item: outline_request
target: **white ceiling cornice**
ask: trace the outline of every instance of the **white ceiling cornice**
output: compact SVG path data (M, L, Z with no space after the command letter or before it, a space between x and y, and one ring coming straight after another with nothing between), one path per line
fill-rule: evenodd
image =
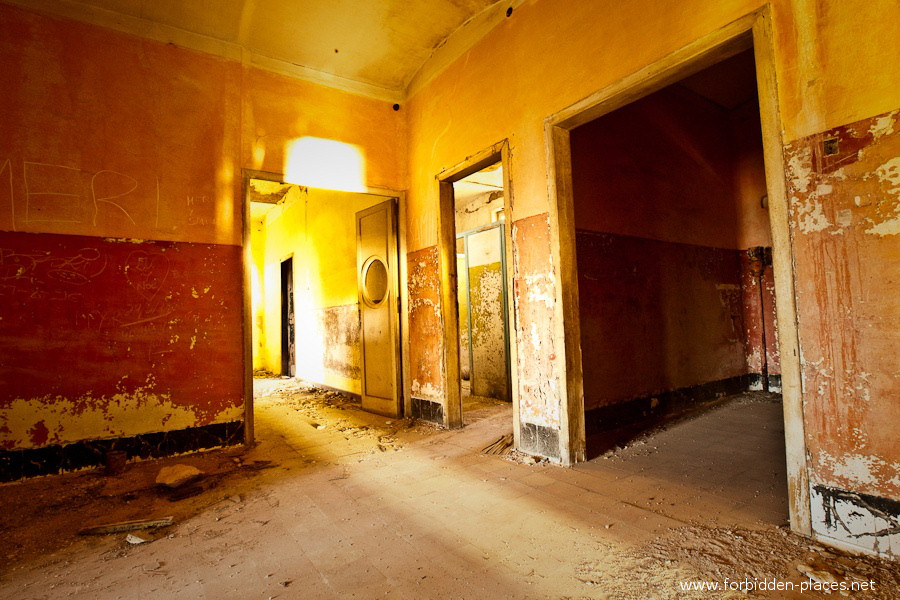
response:
M327 72L250 50L249 42L254 19L265 4L257 0L243 0L239 7L239 21L236 13L233 23L236 28L218 38L150 19L109 9L83 0L0 0L1 2L53 17L61 17L136 36L189 49L240 62L245 65L318 84L353 94L391 103L403 103L421 90L506 18L507 9L520 7L527 0L511 0L495 2L468 19L441 41L419 67L404 78L405 89L392 89Z
M404 92L387 89L318 71L299 65L253 53L237 43L222 40L152 21L68 0L0 0L1 2L46 15L65 18L159 42L166 43L232 60L264 70L326 86L353 94L393 103L404 101L406 96Z

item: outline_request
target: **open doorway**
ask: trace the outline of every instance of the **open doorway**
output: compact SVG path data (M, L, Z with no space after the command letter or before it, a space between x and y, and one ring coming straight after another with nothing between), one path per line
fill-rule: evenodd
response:
M509 182L509 143L505 139L439 174L439 231L440 279L443 355L442 381L445 397L441 421L446 428L457 428L491 414L508 411L513 431L503 439L507 447L517 445L518 411L517 373L511 366L516 364L516 344L509 332L514 322L514 310L508 292L512 287L510 231L508 226L513 200Z
M780 391L780 369L771 267L771 238L753 53L750 49L575 129L571 133L572 166L587 453L589 459L628 436L661 419L690 411L718 398L751 390Z
M486 409L511 402L506 250L505 245L505 204L503 165L498 161L453 183L454 215L456 247L457 296L460 361L460 393L464 423L473 420Z
M754 39L766 40L765 27L746 20L656 64L628 87L616 85L547 121L555 162L555 178L561 233L567 350L574 343L577 351L568 356L570 460L617 452L639 439L653 449L632 460L632 466L660 487L689 480L691 489L727 496L735 504L760 506L758 517L780 522L789 514L796 521L796 490L787 490L798 438L792 437L798 390L790 388L790 404L781 409L781 360L778 352L772 256L780 262L780 291L789 280L789 250L778 215L769 215L769 192L775 197L777 210L783 210L783 186L770 174L781 171L770 142L777 141L777 113L768 90L757 92L757 82L767 85L772 69L764 59L762 74L756 74L757 60L747 29L753 24ZM674 440L658 437L661 425L682 436ZM794 349L796 331L789 322L786 348ZM760 97L766 100L766 111L760 111Z
M294 377L296 373L296 349L293 277L293 259L289 258L281 262L281 376Z
M248 206L247 277L250 299L248 306L252 371L255 378L291 378L320 390L359 402L365 410L393 417L403 416L400 362L399 281L397 215L397 199L382 195L321 190L282 182L279 175L259 173L246 178L245 200Z

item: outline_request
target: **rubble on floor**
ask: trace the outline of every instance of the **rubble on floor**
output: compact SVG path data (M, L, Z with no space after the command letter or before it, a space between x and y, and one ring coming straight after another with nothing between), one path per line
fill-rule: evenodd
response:
M167 466L162 468L156 478L156 484L170 488L176 488L181 487L202 477L203 472L197 468L191 465L179 464Z
M692 465L684 457L697 455L692 440L733 446L739 439L722 424L738 417L749 423L733 424L757 445L778 434L778 406L736 405L675 426L609 458L565 469L511 449L503 456L481 453L510 434L511 405L499 405L462 430L449 431L406 419L387 419L362 411L354 399L323 390L310 391L294 381L272 379L256 382L257 445L128 465L122 474L78 473L0 486L0 535L4 541L0 571L0 597L31 599L160 597L173 598L375 598L605 598L616 599L771 598L822 599L839 595L681 591L682 581L773 577L797 583L819 579L874 581L877 591L853 593L852 599L895 599L900 579L897 563L833 551L788 532L779 521L782 510L735 503L723 487L734 475L724 473L701 489L698 483L716 473L707 463ZM163 467L193 465L203 476L179 489L216 481L195 496L174 502L162 495L155 479ZM78 528L172 518L155 528L78 537ZM772 473L761 467L744 488L729 482L739 495L759 488L786 505L777 489L768 490Z

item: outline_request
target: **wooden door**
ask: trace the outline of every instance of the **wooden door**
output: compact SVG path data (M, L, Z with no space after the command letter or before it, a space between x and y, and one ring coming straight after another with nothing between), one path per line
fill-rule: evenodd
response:
M402 411L399 370L400 366L398 279L396 217L396 200L392 199L357 213L358 288L361 324L362 372L362 402L364 410L388 416L399 417Z

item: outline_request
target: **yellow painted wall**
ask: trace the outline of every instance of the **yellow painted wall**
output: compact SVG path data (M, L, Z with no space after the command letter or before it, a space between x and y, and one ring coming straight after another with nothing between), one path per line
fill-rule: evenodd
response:
M811 386L816 377L854 381L874 373L895 373L897 295L882 296L898 251L895 220L896 188L888 186L898 155L892 150L895 110L900 109L900 4L894 0L734 0L628 1L530 0L409 100L408 248L415 257L437 255L439 192L436 175L502 140L508 139L513 270L520 415L523 422L558 430L566 402L559 391L566 374L559 316L558 259L552 252L547 148L544 119L736 20L770 4L783 146L788 149L790 186L800 191L791 199L793 266L798 285L797 308L801 339L823 339L803 352L827 352L822 361L802 363L804 414L811 469L810 483L900 500L895 476L900 457L884 415L896 415L896 384L886 376L841 388L840 393ZM882 162L865 175L842 169L820 191L813 185L810 201L811 163L820 169L819 138L840 136L849 161L877 156ZM413 346L413 376L424 378L443 362L441 346L424 335ZM871 206L884 207L874 228L863 230L870 208L852 191L880 180L883 185ZM848 229L817 237L807 224L824 227L837 223ZM822 495L814 497L813 520L822 516ZM435 284L417 281L416 290L431 290ZM879 150L855 150L875 140ZM857 248L866 247L866 260L854 256ZM423 318L422 333L428 333L433 323ZM807 213L819 209L818 221Z
M366 184L402 190L406 179L406 116L386 103L277 75L222 58L0 3L0 70L4 81L0 104L0 236L21 239L27 231L35 248L48 233L119 239L128 256L125 239L166 240L179 243L217 245L179 274L183 281L200 283L210 278L206 262L225 252L231 261L216 272L239 298L242 274L239 253L225 250L242 244L242 168L283 172L286 147L297 138L312 136L358 147L365 160ZM50 389L33 398L9 376L9 403L0 406L0 423L27 423L26 430L40 423L77 423L77 430L66 425L66 437L36 436L49 442L126 436L239 420L243 417L241 367L238 360L219 366L235 376L216 380L222 389L213 394L225 407L211 416L192 393L169 394L172 390L197 385L184 374L165 372L164 365L147 363L139 380L152 373L151 384L139 390L132 384L115 396L113 417L96 402L82 401L98 391L87 382L99 378L113 385L125 375L121 362L70 369L66 377L82 387L57 399L50 398ZM34 445L18 425L15 433L0 432L0 444L9 449ZM225 315L239 319L240 300L234 301ZM177 309L190 312L192 298L178 300ZM160 345L169 339L160 328ZM200 339L210 331L202 328L196 333ZM234 338L239 354L239 328ZM12 348L26 340L10 340ZM99 338L92 347L106 347Z
M627 2L586 2L582 0L530 0L408 102L409 119L409 250L416 250L437 243L437 186L434 175L502 139L510 138L514 220L547 211L547 169L543 119L763 5L759 0L685 0L677 2L638 0ZM773 3L778 79L786 141L900 107L900 63L893 40L900 39L900 6L892 0L778 0Z
M261 371L280 372L270 368L272 361L268 354L269 342L267 338L267 329L264 322L265 315L264 306L265 291L264 286L264 281L266 254L266 237L265 216L252 221L250 225L250 259L252 265L250 269L251 304L252 366L254 372ZM277 364L280 370L280 360Z
M312 137L353 145L361 151L365 164L365 182L371 187L394 190L404 189L406 181L406 111L393 111L390 103L357 96L315 84L256 69L247 69L243 80L242 145L241 165L245 168L283 174L287 147L293 139Z
M229 244L241 244L241 168L283 173L286 149L296 138L315 137L355 146L363 155L368 186L402 190L406 179L406 113L393 111L393 105L249 67L240 63L82 23L51 18L0 3L0 67L8 84L0 100L0 182L0 230Z
M278 374L281 370L281 262L293 256L295 317L296 321L296 376L300 379L360 394L359 318L358 313L356 234L355 213L385 200L382 196L309 189L293 186L286 195L283 202L266 214L262 225L252 229L251 243L254 266L252 279L260 281L254 294L253 319L256 336L254 347L254 367ZM357 369L354 374L329 362L329 357Z

